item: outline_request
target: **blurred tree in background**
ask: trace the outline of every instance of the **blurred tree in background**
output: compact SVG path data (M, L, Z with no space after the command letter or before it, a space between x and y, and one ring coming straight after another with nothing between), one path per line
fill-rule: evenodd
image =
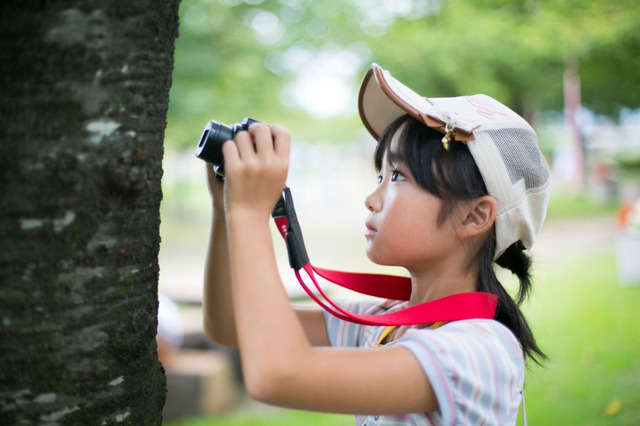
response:
M222 0L216 1L184 0L180 11L181 19L167 133L167 145L171 148L184 148L194 145L206 121L237 122L247 115L288 126L297 136L306 140L348 140L360 127L356 113L356 92L361 76L370 62L377 62L418 91L435 96L450 96L473 93L485 93L498 98L530 119L539 110L563 110L562 78L567 60L578 64L581 79L583 104L597 113L616 118L621 108L638 109L640 88L640 8L637 0L608 1L604 0L325 0L320 2L309 0Z

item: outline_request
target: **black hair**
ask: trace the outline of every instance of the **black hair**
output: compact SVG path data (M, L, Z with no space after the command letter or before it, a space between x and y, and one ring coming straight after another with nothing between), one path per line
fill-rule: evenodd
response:
M472 200L488 194L487 190L480 172L466 144L452 141L447 152L442 143L443 134L429 127L408 115L404 115L393 122L387 127L378 144L375 153L375 167L379 172L382 168L385 154L389 152L392 138L400 128L401 152L395 153L401 156L418 185L443 201L437 220L438 225L442 226L447 218L455 209L459 202ZM532 284L530 273L531 259L520 240L513 244L496 260L497 264L515 274L519 281L519 287L515 302L497 278L493 263L496 247L495 227L494 226L480 249L471 258L468 266L478 265L477 291L492 293L498 297L498 303L495 319L507 327L515 335L521 346L524 354L538 364L547 357L536 342L529 326L519 306L524 302L530 293Z

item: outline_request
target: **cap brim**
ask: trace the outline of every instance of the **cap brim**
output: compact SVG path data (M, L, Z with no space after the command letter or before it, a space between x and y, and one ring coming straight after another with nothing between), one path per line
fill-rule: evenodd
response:
M420 95L399 81L392 77L390 73L374 63L370 67L365 75L359 91L358 103L359 113L364 125L373 137L378 140L388 126L396 119L403 115L408 114L427 125L444 133L445 125L449 120L437 111L434 101L443 102L452 101L456 98L435 98L431 100ZM458 130L455 137L456 140L473 140L472 132L475 126L469 123L455 123Z

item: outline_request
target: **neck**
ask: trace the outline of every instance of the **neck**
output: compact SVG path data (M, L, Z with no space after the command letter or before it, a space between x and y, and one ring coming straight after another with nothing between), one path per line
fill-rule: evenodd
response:
M432 270L419 272L410 271L412 283L412 291L409 303L411 306L459 293L472 292L477 290L477 270L467 271L463 268L457 268L455 273L447 273L437 272Z

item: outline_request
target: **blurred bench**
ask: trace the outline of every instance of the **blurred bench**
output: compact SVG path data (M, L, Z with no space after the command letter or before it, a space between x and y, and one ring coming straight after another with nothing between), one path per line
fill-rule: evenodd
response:
M167 382L167 397L163 412L163 418L168 419L195 416L208 416L220 413L233 407L238 397L238 387L232 363L228 353L220 351L184 350L179 349L165 355L162 360L166 372Z

